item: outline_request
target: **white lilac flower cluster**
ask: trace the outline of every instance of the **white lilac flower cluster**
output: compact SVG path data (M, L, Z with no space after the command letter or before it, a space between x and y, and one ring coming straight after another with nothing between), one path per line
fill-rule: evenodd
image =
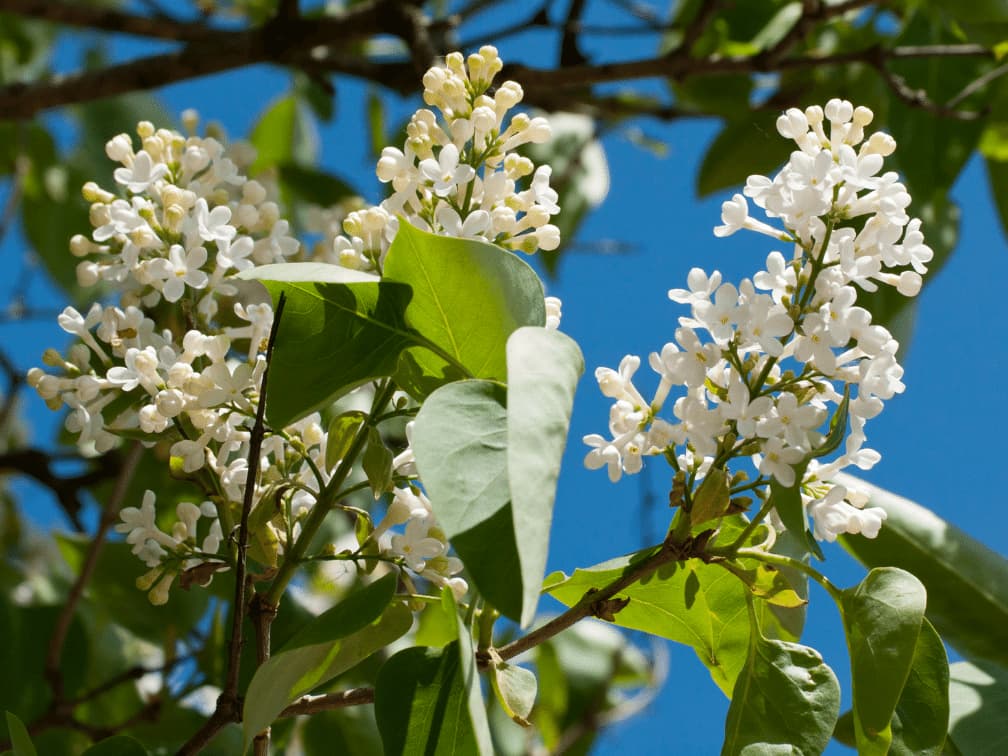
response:
M441 111L441 121L432 110L420 109L411 117L403 150L386 146L376 167L381 182L390 183L394 192L380 206L351 210L341 222L346 236L334 236L326 259L351 268L366 270L378 269L396 231L400 216L419 228L448 236L481 239L524 253L556 249L560 243L559 229L548 220L559 211L557 192L550 187L551 167L538 166L515 150L525 144L546 142L552 134L546 118L517 113L505 124L507 113L523 99L523 89L514 81L504 81L489 95L494 77L504 67L495 47L485 46L467 58L456 52L448 55L444 66L430 68L423 78L425 102Z
M205 501L199 505L189 502L180 502L176 508L177 520L170 535L161 530L156 521L155 493L147 489L140 507L126 507L121 512L122 522L115 527L116 531L127 534L126 541L133 546L132 550L151 570L137 581L138 587L148 589L151 602L156 605L166 604L171 585L180 569L190 569L203 563L207 557L225 568L228 563L214 559L220 546L223 535L216 508L212 502ZM200 518L211 520L201 543L197 539ZM181 563L176 569L164 569L162 564L170 554Z
M648 359L661 381L649 402L632 383L640 358L625 356L617 370L599 368L595 373L602 393L614 400L609 419L610 439L593 433L583 439L591 448L584 463L591 469L606 467L612 480L641 469L643 455L664 455L676 469L698 481L714 466L726 469L731 459L751 459L759 478L748 483L744 471L737 471L732 494L744 491L767 497L771 478L788 488L798 483L817 538L831 541L844 532L876 536L886 513L878 508L864 508L866 496L828 480L848 464L869 470L881 457L866 445L865 424L882 410L884 402L904 390L895 339L856 303L856 286L871 292L880 284L894 286L903 296L917 295L932 254L921 233L919 220L907 216L910 197L894 172L882 172L883 159L896 149L892 137L878 132L865 139L864 127L873 119L871 111L834 98L824 108L790 109L777 120L778 132L799 146L776 177L750 176L744 191L723 204L719 237L745 228L793 245L793 253L770 252L765 269L736 286L698 268L689 271L688 288L669 291L672 301L690 306L690 317L680 317L674 340ZM827 424L848 396L849 433L838 457L824 464L814 457L826 440ZM747 197L779 226L750 218ZM674 420L657 416L670 403ZM796 470L808 462L804 478L796 482Z
M235 273L262 264L282 262L297 253L300 246L262 183L247 178L240 172L254 157L248 147L225 151L223 144L213 137L188 136L141 121L137 129L142 149L136 150L128 134L120 134L106 144L107 157L121 164L113 174L121 195L111 193L89 181L82 192L91 205L92 239L79 235L71 240L71 252L85 259L77 266L77 277L83 287L107 280L122 292L122 304L152 307L162 301L188 303L197 319L208 323L216 314L218 296L233 296L237 290L226 280ZM185 120L194 123L194 115Z
M107 142L107 156L121 165L113 172L119 195L88 182L82 192L91 205L92 236L71 239L82 287L103 282L121 293L118 305L95 304L84 314L69 306L59 317L60 326L77 339L65 357L50 349L43 360L59 374L32 368L28 379L52 408L70 407L66 425L85 454L103 453L117 446L123 437L138 437L146 444L168 442L176 471L197 478L214 503L180 504L171 535L156 526L155 495L149 491L140 508L126 507L119 529L151 571L137 582L158 603L165 601L174 578L204 560L212 560L237 520L246 485L251 421L255 413L273 312L269 303L219 305L239 293L232 276L254 266L292 259L301 249L265 185L242 174L255 156L241 144L228 149L217 138L184 134L139 123L140 150L125 133ZM421 109L412 119L404 152L387 148L377 168L380 179L392 182L396 193L379 208L356 203L316 216L328 242L324 259L354 268L377 268L395 232L399 214L412 223L446 235L476 236L527 252L557 247L558 231L547 220L558 211L556 194L549 186L549 171L510 151L524 143L544 141L550 134L545 119L516 115L505 129L503 117L522 98L519 85L505 81L491 99L486 93L502 63L489 46L464 62L460 54L449 55L446 68L432 68L425 77L425 99L440 108L447 122L444 130L430 111ZM260 539L280 555L300 533L300 522L327 483L326 437L316 413L287 428L269 429L262 446L260 472L252 497L255 506L282 499L287 511L274 518L257 517ZM468 588L425 496L416 487L397 488L376 540L394 526L405 525L405 533L378 541L384 552L437 585L448 586L460 597ZM398 480L416 480L409 448L395 460ZM547 327L559 326L560 300L547 297ZM200 516L212 519L197 550L196 524ZM183 119L192 133L198 120L191 111Z

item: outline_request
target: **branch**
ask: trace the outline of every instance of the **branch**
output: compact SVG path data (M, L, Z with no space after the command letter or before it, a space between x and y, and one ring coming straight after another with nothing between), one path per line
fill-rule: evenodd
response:
M644 579L666 564L693 558L707 558L705 550L713 531L707 531L680 541L675 540L673 530L654 554L634 564L628 565L622 576L603 588L589 591L573 606L549 622L526 635L502 647L477 655L480 666L485 667L494 655L505 661L540 644L572 626L589 615L611 620L613 615L626 605L622 600L613 600L616 595L631 585Z
M122 470L120 456L115 453L109 453L97 459L97 467L79 475L68 477L60 477L52 471L53 457L49 454L37 449L18 449L0 455L0 472L14 472L29 476L50 490L77 532L84 532L84 527L80 520L80 512L83 505L79 496L82 489L112 477Z
M276 18L261 27L237 31L217 31L189 41L180 51L143 58L98 70L31 83L20 83L0 88L0 113L11 119L28 118L45 109L94 100L141 89L155 89L171 83L263 62L297 65L298 61L309 61L316 48L343 47L350 40L384 33L401 36L413 50L415 29L408 25L405 15L419 0L374 0L351 7L341 14L317 18Z
M215 710L207 722L179 749L178 756L198 753L229 723L241 720L241 702L238 695L241 650L243 642L242 632L246 611L246 593L248 586L246 576L246 563L249 533L249 521L258 476L262 444L265 433L265 417L269 368L286 297L281 293L276 309L267 348L266 363L262 376L255 418L250 434L247 471L240 522L238 530L235 572L235 590L232 609L232 621L228 663L223 689L218 697Z
M164 17L155 17L132 14L90 3L72 3L61 0L0 0L0 11L62 25L107 32L128 34L165 40L186 41L201 39L212 33L212 29L201 23L179 21Z
M343 691L321 695L307 695L300 698L288 706L278 716L282 718L307 715L358 705L374 703L374 688L354 688Z

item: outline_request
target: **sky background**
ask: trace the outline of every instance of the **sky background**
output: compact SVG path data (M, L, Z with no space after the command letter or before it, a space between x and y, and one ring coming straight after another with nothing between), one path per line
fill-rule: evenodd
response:
M610 174L610 194L579 230L577 251L565 257L555 278L547 280L548 293L564 299L563 327L583 348L587 369L577 394L569 443L555 508L549 570L571 571L659 541L667 526L668 467L656 459L640 474L610 485L605 472L584 470L582 435L606 431L609 402L598 391L592 375L597 365L615 367L627 352L645 357L671 339L683 308L667 299L667 289L683 286L690 267L721 270L727 282L754 275L773 246L768 239L750 233L716 240L711 231L720 221L720 204L732 192L698 201L693 186L701 158L719 127L714 120L665 124L647 120L610 132L603 138ZM973 160L957 182L953 195L963 210L960 240L947 266L929 280L919 299L915 333L904 358L906 393L893 399L867 429L870 445L883 453L882 462L862 477L932 509L1003 555L1008 554L1008 532L992 514L1005 503L1000 486L1004 464L999 439L1008 411L1000 384L1006 368L1002 334L1008 315L1004 284L1008 279L1008 249L991 201L983 165ZM670 644L670 675L659 698L642 714L605 732L595 753L714 753L719 750L728 703L690 648ZM204 119L220 121L233 137L244 136L271 99L285 92L290 78L282 72L261 66L165 88L158 93L173 119L185 108L197 107ZM347 178L373 202L382 198L363 139L365 87L352 81L338 84L336 119L319 130L321 166ZM844 685L844 711L850 703L845 641L837 612L825 593L813 587L805 643L819 649ZM45 345L60 346L63 335L53 319L0 326L0 339L22 369L37 364ZM2 241L0 253L10 272L0 280L0 301L7 301L24 263L26 244L15 226ZM499 46L504 60L545 64L541 33L514 36ZM858 583L864 571L839 548L827 547L824 573L842 587ZM48 442L59 419L32 395L24 408L36 444ZM36 275L27 294L31 307L61 309L60 295ZM614 60L641 55L632 37L585 50ZM662 159L636 145L629 128L639 128L670 147ZM125 58L152 49L126 40L110 48L113 58ZM609 256L584 251L603 239L618 242L628 252ZM416 108L419 99L393 100L393 124ZM53 508L36 502L31 513L38 522L53 523L57 517ZM607 22L606 5L588 3L601 9L588 22ZM82 40L75 38L62 57L71 61ZM109 137L136 125L108 124ZM62 128L60 138L72 141L72 134ZM828 753L848 752L834 745Z

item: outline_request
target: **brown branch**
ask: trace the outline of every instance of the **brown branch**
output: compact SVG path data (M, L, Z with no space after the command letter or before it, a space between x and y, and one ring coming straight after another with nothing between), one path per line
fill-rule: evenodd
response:
M132 14L90 3L72 3L61 0L0 0L0 12L4 12L50 22L61 25L108 32L128 34L166 40L189 41L203 38L214 31L201 23L179 21L163 17L155 17Z
M713 531L705 531L693 537L687 537L681 542L674 539L675 534L673 530L655 553L627 567L622 576L601 589L589 590L579 601L557 617L522 637L504 646L484 654L477 654L480 666L485 668L495 654L501 660L512 658L540 644L572 626L588 616L594 616L609 620L624 607L629 599L617 599L616 595L631 585L644 579L666 564L704 556L707 543Z
M95 462L96 466L83 474L67 477L60 477L52 471L53 456L43 451L29 448L13 450L0 455L0 472L16 472L32 478L50 490L73 526L79 532L83 532L84 528L80 520L80 512L83 505L80 498L82 489L113 477L122 470L119 454L113 452L98 458Z
M355 688L343 691L321 695L305 695L285 708L280 714L281 718L306 715L357 705L370 704L374 702L374 688Z
M402 36L409 44L414 41L406 37L416 31L408 25L404 13L420 0L374 0L351 7L341 14L314 18L277 18L260 27L237 31L219 31L191 41L179 51L144 58L94 71L30 83L20 83L0 88L0 112L5 118L24 119L50 108L89 101L141 89L156 89L167 84L262 62L297 65L299 61L308 61L318 48L342 47L350 40L384 33Z
M44 668L44 675L52 690L54 708L64 701L63 680L61 670L62 655L67 635L78 604L88 583L96 568L108 532L116 519L143 453L143 448L138 442L134 442L124 460L113 490L101 514L97 530L89 546L79 573L68 594L62 609L55 623L49 645Z
M258 476L262 444L265 433L265 414L270 363L286 298L282 293L276 307L266 353L266 362L261 379L258 403L249 441L248 464L241 514L237 537L235 573L235 590L232 609L232 621L228 661L224 685L216 703L215 711L207 721L179 750L179 756L198 753L228 724L241 719L242 703L238 695L241 650L243 643L242 631L247 609L246 596L248 585L246 564L249 535L249 522Z

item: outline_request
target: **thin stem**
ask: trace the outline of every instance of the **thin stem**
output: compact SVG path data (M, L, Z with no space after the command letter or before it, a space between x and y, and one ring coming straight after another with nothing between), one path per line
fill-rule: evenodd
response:
M838 604L842 598L842 591L817 570L804 561L754 548L741 548L736 551L735 556L741 558L751 558L773 565L792 568L801 571L821 585Z
M729 556L735 553L763 521L773 507L770 499L768 498L734 542L727 547Z
M328 484L320 493L314 506L303 524L301 533L288 554L286 554L277 574L263 599L271 606L276 607L287 586L293 577L299 565L304 559L308 546L322 525L337 498L337 494L348 476L354 463L365 445L372 422L370 421L360 426L346 454L334 473ZM371 411L372 416L380 412L394 394L394 385L388 380L376 392Z
M235 589L232 610L232 622L228 662L224 686L217 700L215 711L199 730L179 749L178 756L186 756L199 753L229 722L240 721L241 707L238 692L243 623L246 613L246 593L248 589L246 574L247 566L246 562L249 534L249 520L258 476L261 447L265 431L265 413L269 368L278 329L285 303L285 296L281 294L276 310L267 348L266 363L262 376L255 422L250 434L247 472L242 510L238 533L235 572Z

